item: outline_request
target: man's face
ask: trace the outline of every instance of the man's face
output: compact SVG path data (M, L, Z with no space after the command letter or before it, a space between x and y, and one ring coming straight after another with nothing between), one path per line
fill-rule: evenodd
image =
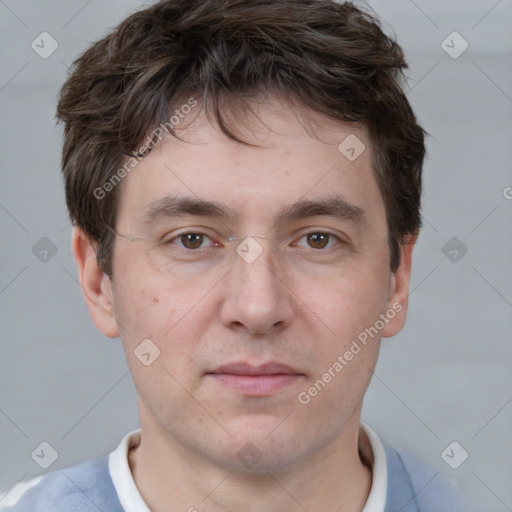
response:
M267 470L283 469L318 452L347 427L358 422L362 400L377 358L380 336L394 334L402 327L404 313L389 314L396 300L396 276L390 273L385 208L371 169L370 143L363 129L309 114L316 122L313 135L284 104L274 101L256 109L268 128L255 122L240 135L257 146L251 147L230 140L201 113L180 135L188 142L168 138L140 162L123 182L116 232L136 240L117 237L113 260L112 300L114 313L138 393L143 431L156 432L165 439L226 468L243 468L244 456L260 458L255 469ZM350 147L340 151L338 146L352 133L367 147L354 161ZM183 208L183 201L215 203L225 215L214 209Z

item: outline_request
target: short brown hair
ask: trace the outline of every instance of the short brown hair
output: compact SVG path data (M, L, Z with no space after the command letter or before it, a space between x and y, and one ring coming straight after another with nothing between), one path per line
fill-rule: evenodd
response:
M111 260L114 238L107 226L115 227L119 186L98 199L98 192L137 151L144 139L187 97L195 96L213 112L215 121L229 137L243 143L226 122L227 111L235 98L241 101L274 91L335 119L362 124L367 128L373 148L373 167L386 210L391 271L395 272L400 261L400 246L405 243L407 234L416 234L421 226L420 205L422 183L421 174L425 152L424 134L401 87L402 73L407 66L400 46L383 32L375 16L356 8L350 1L342 4L329 0L163 0L128 17L118 28L96 43L74 62L71 73L60 93L57 116L65 125L62 163L67 203L71 218L97 245L98 262L105 273L112 275Z

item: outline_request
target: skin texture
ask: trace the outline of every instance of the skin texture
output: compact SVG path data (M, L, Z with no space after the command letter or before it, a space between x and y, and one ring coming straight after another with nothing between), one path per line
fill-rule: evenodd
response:
M142 436L141 444L130 453L130 463L137 486L152 511L201 510L361 511L371 486L371 473L361 462L357 449L368 444L359 431L361 405L378 356L380 338L395 335L405 323L414 235L404 247L398 272L390 273L385 210L371 166L371 144L363 128L327 119L313 112L290 107L276 98L254 104L255 117L240 124L241 136L258 147L245 146L225 137L217 126L210 123L202 110L179 127L186 142L166 138L123 180L116 232L145 242L116 237L112 281L98 269L93 243L76 227L72 242L81 282L92 319L100 331L110 337L121 336L138 394ZM295 369L297 374L288 385L263 396L248 396L207 374L223 364L245 362L252 366L277 361ZM220 202L237 214L222 220L191 215L144 224L140 218L152 202L168 195ZM327 216L312 216L276 224L277 213L300 200L319 201L338 196L365 212L359 223ZM154 241L184 228L207 234L219 244L207 247L200 257L168 264ZM298 401L298 394L308 390L349 348L358 335L396 305L394 312L379 334L373 337L306 405ZM249 264L234 251L239 242L228 244L227 237L250 234L267 234L275 239L254 237L264 251ZM337 147L350 134L355 134L367 148L354 162L346 158ZM327 257L308 245L307 232L330 233L339 236L328 243L332 251ZM149 366L142 365L133 352L147 338L160 349L160 356ZM249 445L261 458L249 468L237 454Z

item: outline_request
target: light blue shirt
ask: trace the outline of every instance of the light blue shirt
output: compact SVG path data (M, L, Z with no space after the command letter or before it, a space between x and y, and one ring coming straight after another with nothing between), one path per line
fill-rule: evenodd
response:
M105 456L67 469L52 472L42 478L37 484L26 491L15 506L0 509L5 512L124 512L118 498L116 490L109 472L108 457ZM387 468L387 492L385 512L468 512L469 508L460 500L449 483L438 473L411 456L384 444Z

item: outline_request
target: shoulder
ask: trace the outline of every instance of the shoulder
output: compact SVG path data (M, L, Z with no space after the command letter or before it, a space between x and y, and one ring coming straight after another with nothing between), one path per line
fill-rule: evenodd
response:
M384 512L395 512L399 510L403 512L468 512L469 509L459 495L455 484L445 478L437 471L410 454L403 450L384 445L386 455L388 479L386 508Z
M70 468L55 471L27 482L19 484L0 501L0 512L55 512L65 510L72 510L78 512L96 512L100 510L107 510L111 512L122 512L122 508L117 497L116 491L109 473L107 456L99 458Z

